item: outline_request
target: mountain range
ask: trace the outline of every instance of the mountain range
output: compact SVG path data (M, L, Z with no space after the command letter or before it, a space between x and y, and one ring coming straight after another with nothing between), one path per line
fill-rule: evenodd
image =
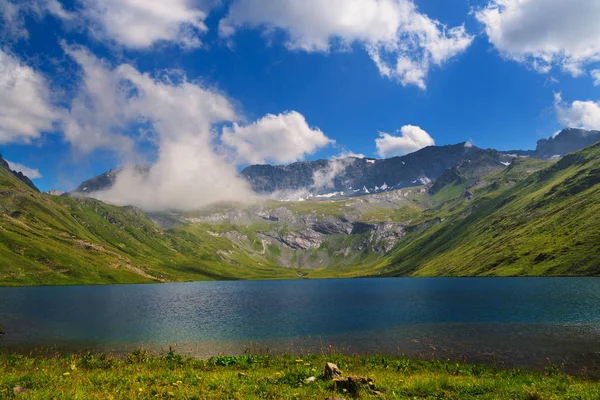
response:
M214 279L318 278L368 276L462 276L597 275L600 271L600 231L600 141L570 153L574 142L581 147L594 137L600 139L600 132L569 129L546 141L539 141L535 152L523 153L480 149L467 143L425 148L405 156L382 160L354 158L297 163L287 166L252 166L240 172L258 192L269 193L304 190L312 193L305 201L265 200L249 204L218 204L193 212L145 212L134 207L116 207L92 198L94 191L105 189L115 182L118 169L85 182L67 197L39 193L4 163L0 162L0 284L9 285L176 281Z
M404 188L420 184L427 184L436 180L449 169L484 154L489 167L505 168L517 156L544 159L559 157L587 146L600 140L600 131L591 131L569 128L548 139L538 140L536 150L524 150L501 151L481 149L467 142L443 146L429 146L404 156L382 159L347 157L348 158L298 162L287 165L256 165L248 166L239 173L249 183L256 193L269 194L277 193L281 197L301 191L314 196L329 194L326 198L334 197L339 198ZM93 196L93 192L109 189L115 183L120 170L114 169L81 183L71 194ZM148 167L136 166L137 172L143 174L148 172Z

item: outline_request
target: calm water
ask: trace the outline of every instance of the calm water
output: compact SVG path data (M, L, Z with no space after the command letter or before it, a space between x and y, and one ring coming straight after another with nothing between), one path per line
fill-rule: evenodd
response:
M205 357L213 355L241 353L249 347L279 351L318 351L331 345L348 353L379 353L489 361L510 365L543 366L548 356L553 362L594 371L600 358L600 278L505 278L433 279L391 278L385 279L208 282L153 285L127 285L15 288L0 288L0 322L8 333L0 341L0 348L25 351L34 348L53 346L66 350L90 348L104 351L121 352L142 346L159 349L174 345L179 352Z

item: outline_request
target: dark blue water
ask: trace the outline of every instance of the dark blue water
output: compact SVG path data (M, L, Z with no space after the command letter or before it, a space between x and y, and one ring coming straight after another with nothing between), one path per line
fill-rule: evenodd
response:
M141 346L161 348L176 344L183 352L204 356L222 353L240 353L250 345L277 350L316 351L329 345L348 352L367 353L396 353L477 359L494 356L524 364L542 362L548 357L578 363L595 362L600 352L600 278L449 278L431 279L391 278L385 279L207 282L152 285L123 285L56 287L0 288L0 322L8 333L0 340L0 347L7 349L23 349L52 346L68 349L92 348L107 351L123 351Z

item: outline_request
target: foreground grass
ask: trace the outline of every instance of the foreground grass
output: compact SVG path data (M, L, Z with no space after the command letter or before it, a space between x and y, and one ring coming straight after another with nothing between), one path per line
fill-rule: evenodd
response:
M442 361L422 361L391 357L373 356L318 355L296 356L247 355L238 357L218 357L207 360L188 358L172 353L159 356L149 356L143 349L123 357L118 358L101 354L88 353L66 356L34 357L0 353L0 398L49 399L154 399L158 398L191 399L310 399L341 398L446 399L600 399L600 385L595 382L561 374L553 367L548 367L544 373L518 370L501 370L494 367ZM336 384L323 378L324 365L328 361L336 363L345 375L358 375L372 378L379 395L367 387L355 393L335 389ZM22 387L23 394L15 395L15 387ZM307 382L306 378L315 376L316 382Z

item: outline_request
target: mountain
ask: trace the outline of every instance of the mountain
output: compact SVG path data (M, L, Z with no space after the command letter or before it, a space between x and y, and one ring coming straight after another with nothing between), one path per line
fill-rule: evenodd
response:
M600 142L591 146L546 164L531 159L517 158L508 168L487 177L487 184L472 190L473 197L469 200L459 195L436 209L425 213L407 228L407 234L379 272L383 275L454 276L561 275L600 275L600 230ZM421 229L424 223L431 223L426 229Z
M1 153L0 155L0 168L7 170L23 183L24 183L32 189L38 192L40 192L39 190L29 178L21 172L12 170L11 169L8 163L3 159Z
M122 169L112 169L107 172L99 175L83 182L75 189L69 193L76 195L87 194L108 189L114 185L118 176ZM139 173L143 174L147 174L149 170L149 167L138 166L134 166L135 170Z
M480 150L467 159L460 161L455 165L445 170L435 181L429 190L430 194L436 194L444 188L451 184L465 185L466 189L477 185L483 177L496 171L503 170L512 163L513 158L505 155L497 151L489 150Z
M145 282L221 279L318 278L369 276L515 276L600 275L599 231L600 221L600 142L558 159L543 160L529 157L513 157L494 151L461 145L432 148L414 158L390 159L396 163L414 164L434 150L440 154L456 154L457 163L439 173L439 179L430 183L417 180L410 187L349 197L295 202L267 200L251 204L217 204L191 213L145 213L137 208L112 206L91 198L72 196L52 196L34 191L2 164L0 172L0 282L5 285ZM375 168L379 162L363 161L365 170Z
M285 197L287 192L305 191L315 195L328 194L327 198L333 197L340 198L409 187L419 184L426 184L436 180L449 169L459 164L463 166L475 159L474 166L479 162L487 162L489 168L495 169L504 168L516 156L521 156L545 159L575 151L600 140L600 132L569 128L550 138L538 141L536 150L497 151L492 149L484 150L467 143L442 146L430 146L404 156L385 159L361 158L350 157L342 159L308 161L276 166L270 165L251 165L242 170L240 175L249 182L255 192L269 194L281 192L281 197ZM91 193L111 188L121 170L114 169L81 183L71 194L78 195ZM137 166L138 173L148 174L148 168ZM432 189L437 190L438 185Z
M112 206L91 198L54 196L37 192L24 183L2 163L0 167L0 285L94 284L107 283L128 283L228 279L292 278L297 276L295 270L282 268L274 264L259 265L245 254L233 254L227 262L215 255L220 251L227 251L233 244L226 238L217 238L205 232L190 233L184 229L172 230L162 229L149 219L142 211L133 207L120 207Z
M428 183L436 179L447 169L455 165L459 162L471 158L483 150L465 143L455 145L439 146L430 146L404 156L378 160L365 158L348 158L340 160L320 160L309 162L299 162L284 166L258 165L248 166L240 174L251 183L253 190L259 193L272 193L278 191L293 191L313 188L316 193L331 192L354 192L359 193L360 189L364 188L362 193L371 193L379 190L383 187L387 189L397 189L412 186L418 183ZM315 176L320 173L326 175L332 170L330 185L324 186L315 186ZM509 162L512 157L498 153L498 157Z
M537 141L536 150L530 151L515 150L503 152L507 154L513 154L521 156L527 156L542 159L548 159L555 156L563 156L569 153L577 151L585 147L593 144L600 140L600 131L587 130L572 128L567 128L550 138Z

